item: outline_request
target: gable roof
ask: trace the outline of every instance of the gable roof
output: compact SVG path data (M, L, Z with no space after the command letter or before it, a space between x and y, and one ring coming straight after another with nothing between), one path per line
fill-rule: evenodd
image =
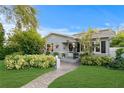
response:
M110 29L101 29L103 30L98 30L98 32L95 32L92 37L93 39L96 38L111 38L115 36L117 34L115 32ZM82 33L75 34L71 36L62 34L54 33L52 33L48 34L45 38L49 37L51 35L55 35L63 37L75 39L80 39L84 34L85 36L85 32L80 32Z
M51 33L49 34L44 38L50 37L48 36L52 35L56 35L58 36L65 37L75 39L75 38L76 37L67 35L55 33Z
M116 33L110 29L104 29L102 30L98 30L98 32L95 32L92 37L93 38L106 38L106 37L110 38L114 37ZM72 35L77 38L81 38L85 33L86 32L82 32L82 33Z

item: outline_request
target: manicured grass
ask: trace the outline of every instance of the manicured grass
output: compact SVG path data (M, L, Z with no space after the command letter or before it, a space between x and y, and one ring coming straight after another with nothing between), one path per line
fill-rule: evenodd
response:
M6 70L4 67L3 61L0 61L0 88L15 88L20 87L24 85L37 77L43 74L44 73L46 73L52 70L53 70L53 68L45 69L33 68L21 70Z
M116 70L111 70L104 67L90 66L80 66L80 67L73 71L69 73L68 73L65 75L58 78L53 82L49 85L49 87L58 88L124 88L124 71Z

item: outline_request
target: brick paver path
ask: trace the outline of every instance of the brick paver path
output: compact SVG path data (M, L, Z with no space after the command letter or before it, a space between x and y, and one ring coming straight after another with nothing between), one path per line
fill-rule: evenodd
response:
M62 62L61 65L61 67L57 70L52 71L42 75L32 81L27 84L21 87L24 88L47 88L49 84L55 80L57 78L75 69L78 65L77 63L66 63Z

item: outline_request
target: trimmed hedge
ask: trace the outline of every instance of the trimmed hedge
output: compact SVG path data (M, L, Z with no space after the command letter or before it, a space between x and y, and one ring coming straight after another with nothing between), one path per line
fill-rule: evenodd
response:
M59 53L57 52L53 52L53 56L59 55Z
M10 55L5 58L5 62L3 63L5 63L5 67L8 69L22 69L32 67L44 68L48 68L54 66L56 63L55 58L53 56L49 55Z
M112 58L107 56L99 56L89 55L85 55L87 56L82 56L81 59L81 64L86 65L92 65L105 66L109 64L111 61L112 63Z

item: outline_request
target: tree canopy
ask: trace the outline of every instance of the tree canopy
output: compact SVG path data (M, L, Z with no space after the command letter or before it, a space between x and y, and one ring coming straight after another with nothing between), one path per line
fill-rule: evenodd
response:
M0 47L3 47L4 39L4 30L2 24L0 22Z
M1 6L0 9L0 13L4 15L5 16L7 20L14 22L15 22L16 26L16 28L22 29L23 28L29 29L32 28L37 28L38 24L36 17L36 12L35 8L31 7L33 6L27 5L16 5L14 6Z
M90 54L92 53L92 48L93 50L92 46L93 48L92 43L92 36L94 31L90 28L89 28L87 32L86 31L84 35L82 35L81 39L81 43L83 47L84 52Z
M120 31L122 32L118 32L116 36L113 38L112 39L111 46L114 47L124 47L124 31Z
M11 35L9 37L8 42L8 46L15 48L18 52L23 52L25 54L40 54L44 52L45 43L45 39L42 37L41 36L35 29L31 29L27 31L20 31L15 29Z

